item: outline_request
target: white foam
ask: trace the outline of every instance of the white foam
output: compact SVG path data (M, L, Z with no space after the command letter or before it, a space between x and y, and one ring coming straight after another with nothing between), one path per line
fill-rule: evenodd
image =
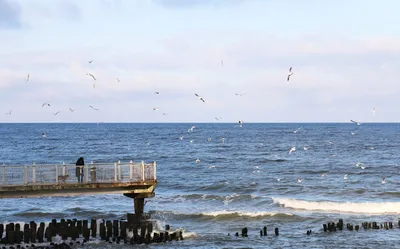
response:
M272 198L274 203L280 204L282 206L288 208L303 210L315 211L332 212L356 213L359 214L400 214L400 202L340 202L318 201L309 201L301 200L286 198Z
M218 211L202 213L202 215L217 217L218 216L228 215L235 214L239 216L258 217L269 216L273 216L281 214L291 216L293 216L294 215L290 213L286 213L268 212L259 211L251 212L237 211L233 211L221 210L223 211Z

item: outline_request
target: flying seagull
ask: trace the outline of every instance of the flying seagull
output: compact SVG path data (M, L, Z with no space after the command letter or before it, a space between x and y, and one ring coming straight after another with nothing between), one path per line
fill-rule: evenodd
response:
M375 116L376 108L373 108L372 111L373 116Z
M43 103L42 106L43 107L47 105L47 106L51 106L50 105L49 103Z
M385 184L386 183L385 178L387 177L382 177L382 184Z
M86 75L90 76L95 80L96 80L95 76L92 74L86 73Z
M159 108L153 108L153 111L155 111L159 110Z
M167 113L162 113L164 116L169 114Z
M361 123L357 121L351 120L349 120L353 123L357 123L355 124L360 125Z
M220 60L222 66L224 66L223 60Z
M158 90L157 92L154 92L154 94L158 95L159 94Z
M296 147L292 147L289 152L290 155L291 153L296 151Z
M116 78L117 82L120 82L120 80L117 76Z
M90 63L88 64L92 63L92 60L91 60L87 62Z
M28 72L26 79L26 81L29 81L30 80L30 76Z
M215 117L215 121L216 119L217 121L223 118L221 117Z
M69 108L70 111L73 112L77 109L75 109Z
M290 79L290 76L293 75L292 68L291 66L289 69L288 77L287 75L287 81L291 80Z
M196 93L195 94L195 95L197 98L205 103L205 101L201 96Z
M235 93L235 95L239 96L243 96L247 93Z
M8 115L11 115L12 111L13 110L8 110L10 111L4 114Z
M89 107L97 111L99 111L99 110L91 105L89 105Z
M243 120L239 120L238 122L240 127L242 127L243 123Z
M61 112L59 111L55 112L57 113L53 113L53 115L57 115Z

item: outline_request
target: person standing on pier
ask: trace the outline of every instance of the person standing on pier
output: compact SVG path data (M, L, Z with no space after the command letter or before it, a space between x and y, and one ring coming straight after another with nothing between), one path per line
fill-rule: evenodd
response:
M78 180L78 182L82 183L83 181L84 172L83 174L84 161L83 157L81 157L77 160L76 165L76 176Z

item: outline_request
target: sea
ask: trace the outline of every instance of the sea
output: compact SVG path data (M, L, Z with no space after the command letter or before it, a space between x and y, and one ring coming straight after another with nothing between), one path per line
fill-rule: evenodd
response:
M156 221L160 230L168 224L173 229L183 229L184 240L158 244L141 245L140 248L350 248L400 248L400 231L398 224L400 213L400 152L400 124L396 123L277 123L243 123L242 127L235 123L217 123L4 123L0 124L0 162L6 165L74 163L81 155L86 162L103 163L136 161L157 162L157 185L154 198L149 198L144 208ZM49 222L52 218L103 219L125 219L127 213L133 213L133 200L120 194L4 199L0 201L0 222ZM365 222L394 222L394 229L324 232L323 224L339 221L356 225ZM84 248L130 248L134 246L110 244L99 241L90 241ZM234 236L245 227L248 229L248 237ZM267 227L267 236L259 236L263 227ZM279 236L275 236L274 229L279 228ZM42 132L46 132L46 138L42 138Z

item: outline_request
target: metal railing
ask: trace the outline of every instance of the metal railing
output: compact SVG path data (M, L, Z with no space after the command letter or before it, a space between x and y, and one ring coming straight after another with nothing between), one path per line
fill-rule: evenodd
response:
M144 163L143 161L139 163L131 161L126 163L122 163L119 161L114 163L93 163L77 166L74 164L38 164L34 163L31 165L20 166L3 164L0 168L1 179L0 186L30 185L53 184L77 184L79 179L76 173L79 172L83 175L82 183L118 183L141 182L156 181L156 162L148 164Z

